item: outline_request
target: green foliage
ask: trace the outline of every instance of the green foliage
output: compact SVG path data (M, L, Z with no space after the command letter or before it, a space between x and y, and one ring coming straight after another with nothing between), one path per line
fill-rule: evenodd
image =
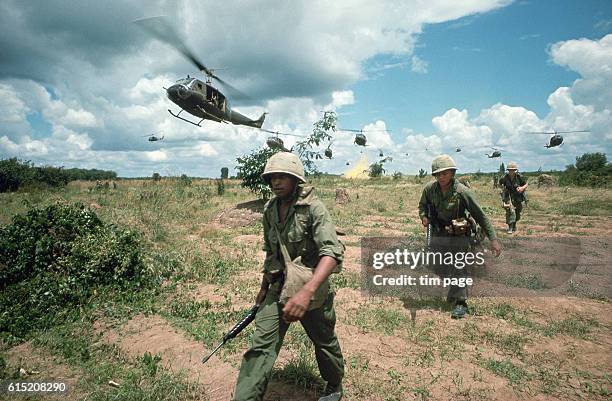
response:
M427 175L427 171L421 168L419 171L419 175L418 176L419 178L423 178Z
M502 162L500 165L498 172L502 174L505 174L505 170L506 170L504 163Z
M260 177L263 172L267 161L272 155L280 151L280 149L262 148L251 152L249 155L237 158L238 165L236 166L237 174L237 178L242 180L241 186L249 189L253 192L261 195L265 199L269 198L271 193L269 187ZM305 139L296 143L292 149L300 158L304 166L306 176L320 174L314 161L322 158L318 151L312 149L325 141L329 141L332 137L328 132L335 131L336 115L334 112L326 112L321 120L314 123L313 133Z
M227 179L229 174L229 171L227 167L223 167L222 169L221 167L221 179Z
M265 148L261 148L250 153L249 155L237 158L238 166L236 166L237 178L242 179L241 186L247 188L253 192L262 195L265 199L269 198L271 193L267 184L261 179L261 175L263 172L267 161L271 156L280 151L277 149Z
M191 186L192 182L192 179L185 174L182 174L180 177L180 183L184 185L185 186Z
M397 171L395 172L394 172L392 176L394 180L396 180L401 179L403 175L402 174L401 172Z
M329 111L324 113L322 119L314 123L313 133L304 140L297 142L292 149L297 153L303 163L306 175L316 175L320 174L314 161L324 158L318 151L312 149L325 141L331 141L332 136L328 131L335 132L336 129L337 116L335 112Z
M155 172L152 175L153 182L154 181L160 181L161 179L161 175L159 173Z
M221 196L224 194L225 190L225 185L223 179L216 179L217 189L217 193L220 197Z
M58 315L72 306L84 304L100 285L124 288L136 288L142 286L147 275L143 260L139 235L135 232L104 224L92 211L79 204L61 204L57 203L43 208L31 208L25 215L15 215L11 224L0 228L0 335L13 340L25 337L32 329L50 327Z
M382 162L375 162L369 166L369 176L373 178L377 177L381 177L384 174L385 170Z
M51 187L60 187L64 186L70 181L80 179L112 179L116 178L116 173L111 171L78 169L75 168L66 170L61 167L46 166L36 167L29 161L21 161L16 158L9 158L11 159L0 160L0 192L13 192L26 185L45 185Z
M612 164L608 163L605 153L586 153L576 158L576 163L566 167L559 180L559 185L572 185L594 187L606 187L610 185L609 179L612 175Z

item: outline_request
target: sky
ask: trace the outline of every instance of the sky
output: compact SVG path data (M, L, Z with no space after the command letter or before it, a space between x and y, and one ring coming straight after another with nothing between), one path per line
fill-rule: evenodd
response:
M237 158L264 146L269 134L249 127L205 121L200 128L171 117L167 110L180 111L167 97L163 88L188 75L202 77L195 67L175 49L143 32L133 21L140 18L165 15L195 54L208 68L219 68L217 74L250 97L247 102L230 98L232 107L252 119L267 111L264 129L306 136L325 110L337 112L339 128L364 129L369 147L354 145L354 132L334 132L333 159L318 161L319 170L341 174L363 157L375 163L381 151L394 159L384 165L387 173L415 174L422 168L430 172L431 160L440 153L452 154L461 172L496 171L502 162L516 161L522 171L563 169L585 152L604 152L610 157L612 133L612 2L605 0L486 0L290 1L272 0L250 1L116 1L2 0L0 8L0 159L14 157L43 165L114 170L122 177L150 176L155 172L168 176L218 177L223 166L234 172ZM561 147L545 148L549 135L529 135L526 131L561 131L586 130L590 132L565 135ZM502 158L487 158L491 146L501 149ZM145 135L164 135L164 141L148 142ZM284 136L285 145L291 146L298 137Z

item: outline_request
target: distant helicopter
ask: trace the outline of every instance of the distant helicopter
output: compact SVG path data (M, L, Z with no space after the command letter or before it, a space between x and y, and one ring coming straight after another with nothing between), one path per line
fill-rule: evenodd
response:
M457 152L457 153L462 151L462 148L458 146L457 145L455 152Z
M553 130L552 132L523 132L529 134L540 134L553 135L550 139L548 144L544 145L544 147L549 148L559 146L563 143L563 137L560 133L584 133L591 132L587 130L567 131L557 131Z
M352 132L356 132L357 133L353 142L359 146L369 146L365 144L368 142L367 141L367 139L364 133L363 134L364 130L362 129L356 130L358 129L349 129L337 128L336 131ZM370 130L364 131L367 132L373 132L390 131L385 129L380 129L382 130Z
M381 148L379 152L379 157L384 157L384 154Z
M161 141L164 139L164 136L158 137L152 134L150 135L145 135L142 137L148 137L148 141L150 142Z
M502 156L502 154L500 150L494 147L489 147L494 150L493 151L490 155L485 153L488 158L497 158Z
M331 141L326 149L325 148L324 155L329 159L331 159L333 155L332 148L331 150L331 146L333 142L334 141Z
M259 128L263 125L266 113L262 114L257 120L253 120L232 109L226 96L211 84L213 79L225 87L237 99L247 99L247 96L214 74L214 70L208 68L198 60L182 41L177 33L164 17L153 17L133 21L158 40L162 41L173 47L183 55L202 72L206 75L206 82L189 76L179 80L173 85L166 89L167 97L182 109L176 114L169 109L169 113L175 117L191 124L198 126L206 119L218 122L229 123ZM196 123L180 116L183 111L201 119Z
M275 149L279 149L287 152L292 150L286 148L282 139L278 137L278 135L283 135L299 137L303 137L302 135L282 133L277 131L273 131L265 129L260 129L263 131L271 133L276 135L276 136L267 138L266 143L270 148Z

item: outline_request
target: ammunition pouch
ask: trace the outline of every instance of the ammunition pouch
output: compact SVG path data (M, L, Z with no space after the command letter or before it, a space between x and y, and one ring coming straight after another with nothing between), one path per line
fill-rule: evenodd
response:
M444 228L447 235L452 236L466 236L470 234L471 225L467 218L459 218L452 220L450 225L446 225Z

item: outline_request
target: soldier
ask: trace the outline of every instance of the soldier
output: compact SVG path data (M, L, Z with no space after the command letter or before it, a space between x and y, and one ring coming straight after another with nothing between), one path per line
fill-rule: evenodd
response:
M525 190L528 186L528 184L524 178L518 173L518 165L514 162L509 162L507 169L508 173L503 176L499 181L500 186L503 190L502 195L503 206L506 211L506 222L508 226L507 234L511 234L517 230L516 223L520 220L522 208L523 208L522 203L527 201Z
M424 227L432 224L434 250L438 252L450 251L455 252L466 252L470 251L469 230L465 229L467 218L472 217L482 228L491 242L491 248L497 258L501 253L501 245L496 238L496 234L490 222L477 202L474 193L455 179L456 165L453 159L448 155L439 155L432 162L432 174L437 180L427 184L423 190L419 205L419 215ZM456 304L450 316L455 319L464 317L467 311L467 287L450 286L446 301ZM466 270L444 265L445 266L436 266L436 273L443 275L449 274L453 277L462 277L467 276Z
M344 247L339 241L330 215L321 201L315 196L313 188L305 186L304 167L297 156L288 152L279 152L269 159L262 175L276 196L265 205L263 218L265 259L261 287L255 302L260 306L255 319L256 325L251 348L244 354L234 394L234 401L262 400L267 384L290 322L300 321L315 348L315 354L321 375L327 383L324 394L318 401L339 401L342 396L342 380L344 373L344 361L334 329L336 319L332 292L329 288L328 278L331 273L339 271L343 259Z

